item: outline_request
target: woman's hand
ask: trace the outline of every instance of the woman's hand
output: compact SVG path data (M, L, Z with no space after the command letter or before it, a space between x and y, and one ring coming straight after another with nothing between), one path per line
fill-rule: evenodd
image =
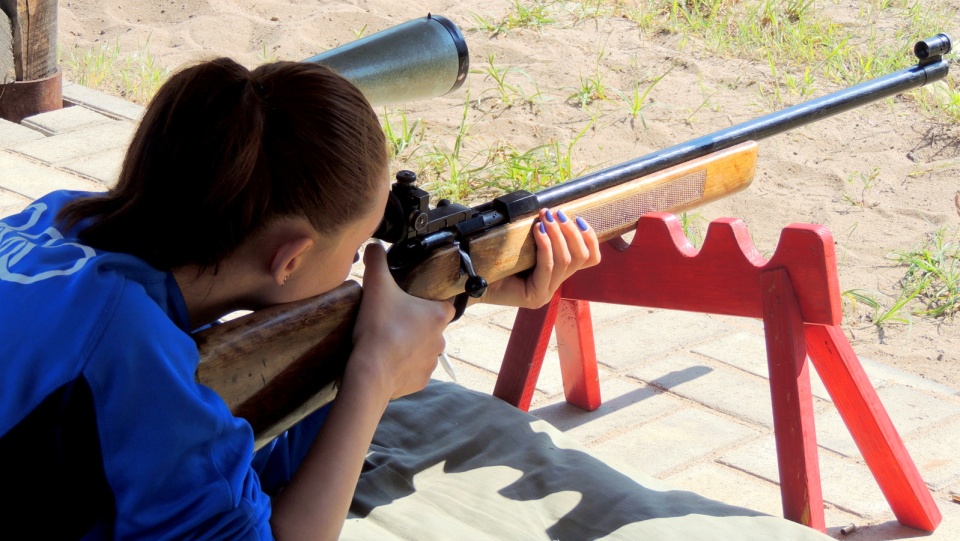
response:
M487 303L530 308L538 308L548 303L564 280L580 269L596 265L600 262L599 243L595 232L583 219L567 217L561 210L542 209L538 220L533 223L533 234L537 247L537 263L533 271L524 277L514 275L490 284L482 300Z
M370 384L378 386L390 398L396 398L424 389L437 365L438 356L444 351L445 343L442 334L455 312L449 302L423 300L409 295L399 288L390 274L382 246L373 242L364 249L365 268L361 306L354 330L354 350L347 365L344 379L363 378Z

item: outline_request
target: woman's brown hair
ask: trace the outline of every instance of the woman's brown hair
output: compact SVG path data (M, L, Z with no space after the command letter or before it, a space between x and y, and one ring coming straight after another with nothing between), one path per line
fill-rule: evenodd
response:
M220 58L185 69L168 79L150 103L126 154L117 185L105 194L77 199L62 209L59 216L69 228L80 225L79 239L97 249L134 254L159 269L168 270L187 265L216 266L260 226L279 216L303 216L322 234L337 234L345 225L369 212L376 190L386 184L387 158L384 136L374 111L357 88L325 67L311 63L283 62L268 64L251 71L229 59Z

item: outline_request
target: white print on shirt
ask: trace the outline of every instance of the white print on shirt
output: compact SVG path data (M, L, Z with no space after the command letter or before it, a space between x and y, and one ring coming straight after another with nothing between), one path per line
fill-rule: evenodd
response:
M26 209L23 213L31 213L25 225L15 227L0 221L0 280L24 284L29 284L58 276L70 275L80 270L96 254L92 248L80 244L64 241L61 233L51 226L39 234L30 234L25 232L36 225L47 207L44 203L35 203ZM47 270L34 275L15 273L14 266L34 249L53 250L53 261L73 261L73 265L67 269Z

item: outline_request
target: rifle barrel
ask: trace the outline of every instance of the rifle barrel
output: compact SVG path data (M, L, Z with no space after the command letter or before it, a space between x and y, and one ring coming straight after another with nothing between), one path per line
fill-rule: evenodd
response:
M949 73L949 63L945 58L901 70L737 125L580 177L536 193L540 207L554 207L619 184L750 140L760 140L783 132L944 78Z

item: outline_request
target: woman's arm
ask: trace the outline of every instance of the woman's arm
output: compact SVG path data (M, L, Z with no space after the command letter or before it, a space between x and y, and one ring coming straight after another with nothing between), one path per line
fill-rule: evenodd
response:
M396 285L387 268L383 249L377 245L368 245L364 255L365 269L363 299L355 327L354 346L336 400L311 449L289 484L275 501L271 523L276 537L285 541L291 539L336 539L346 518L362 465L377 426L389 400L415 392L425 387L437 365L437 358L444 348L442 332L454 314L450 303L424 300L407 295Z
M364 254L365 265L363 301L355 328L354 345L336 400L309 453L288 486L275 501L271 523L277 539L336 539L343 526L369 445L389 400L421 390L425 386L436 367L438 355L444 350L443 330L454 314L450 303L422 300L408 295L399 288L389 274L383 250L379 245L369 245ZM582 220L544 209L534 227L537 250L537 267L525 277L513 276L490 285L484 301L514 306L539 307L548 302L564 280L578 270L599 263L599 245L594 231Z

